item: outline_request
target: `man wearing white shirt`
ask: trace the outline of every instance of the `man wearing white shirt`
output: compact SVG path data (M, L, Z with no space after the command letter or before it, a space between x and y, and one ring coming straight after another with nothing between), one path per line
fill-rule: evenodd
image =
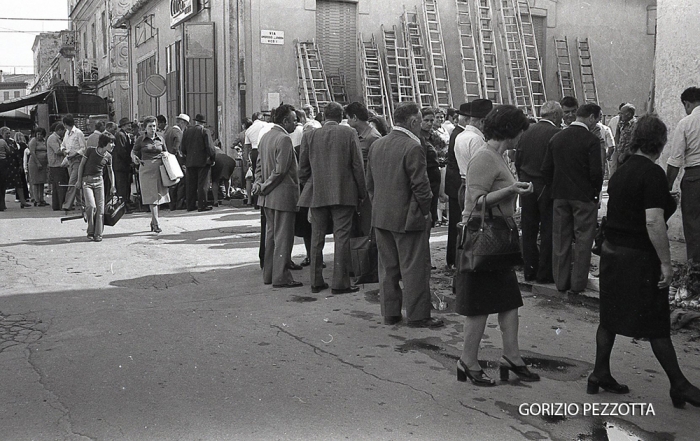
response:
M464 206L464 191L468 165L471 159L478 150L486 147L486 141L482 132L486 115L492 110L493 106L492 100L484 99L476 99L470 103L467 114L460 112L460 114L469 118L464 130L456 137L454 149L455 155L463 182L462 188L459 195L460 206Z
M77 190L76 186L78 179L78 170L82 157L86 150L86 140L82 131L76 127L72 113L63 117L63 123L66 128L66 132L61 145L61 150L68 159L69 165L69 185L64 203L62 209L68 211L73 209L74 201L82 208L83 204L82 192Z
M681 167L684 166L684 173L680 187L682 195L681 202L681 209L684 233L687 251L687 258L696 264L700 263L700 88L690 87L681 94L681 99L687 115L678 124L673 135L667 166L667 175L670 189L672 189Z

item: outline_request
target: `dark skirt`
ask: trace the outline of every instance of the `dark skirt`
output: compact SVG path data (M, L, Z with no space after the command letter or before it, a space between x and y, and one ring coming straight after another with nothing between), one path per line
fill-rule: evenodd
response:
M668 298L669 288L659 289L657 285L661 277L660 261L655 251L649 251L618 246L605 241L602 248L600 263L600 325L612 333L638 338L670 338L670 314Z
M513 269L506 270L485 272L467 272L463 273L457 272L454 277L456 300L455 312L461 315L470 316L477 316L503 312L522 307L523 303L516 275Z

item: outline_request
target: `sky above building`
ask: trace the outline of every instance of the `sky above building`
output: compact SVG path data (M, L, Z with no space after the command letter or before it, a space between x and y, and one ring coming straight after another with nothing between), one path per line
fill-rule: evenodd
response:
M33 73L33 60L32 45L37 34L43 32L56 31L68 28L68 21L14 20L8 20L8 18L57 19L67 19L68 15L67 0L0 0L0 55L0 67L4 72L29 74Z

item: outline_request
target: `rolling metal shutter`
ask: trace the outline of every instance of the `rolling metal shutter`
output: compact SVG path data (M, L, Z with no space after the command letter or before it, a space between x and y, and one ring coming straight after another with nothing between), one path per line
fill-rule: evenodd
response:
M337 75L339 71L345 78L348 100L353 101L358 98L357 79L357 4L338 1L318 0L316 16L316 42L320 49L323 64L327 75Z

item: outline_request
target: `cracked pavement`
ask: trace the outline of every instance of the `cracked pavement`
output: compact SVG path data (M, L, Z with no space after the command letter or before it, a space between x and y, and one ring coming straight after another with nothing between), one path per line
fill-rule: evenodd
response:
M667 380L646 342L619 337L612 364L617 376L633 390L628 396L586 395L585 382L593 361L597 310L594 304L579 304L524 293L520 337L523 354L543 379L540 383L502 382L492 389L456 382L456 362L462 346L462 318L448 311L433 311L447 322L445 329L428 330L382 325L375 285L365 285L359 293L340 295L310 294L308 269L293 274L306 285L295 289L277 289L262 285L256 247L259 212L225 207L206 213L163 212L161 235L148 233L148 214L127 215L114 227L107 227L101 243L87 242L82 221L59 223L59 214L47 210L17 210L10 200L0 222L0 359L5 373L0 378L0 440L263 440L274 439L315 440L356 439L376 440L433 439L505 440L694 439L699 409L675 410L669 401ZM543 418L518 415L520 403L652 402L657 416ZM688 330L673 335L681 365L690 380L700 384L698 331ZM490 318L480 350L485 369L496 378L501 344L496 318ZM445 228L435 230L431 242L437 267L444 265ZM438 269L431 284L451 304L449 279ZM293 253L297 262L303 258L303 245L298 240ZM323 272L330 280L331 268Z

